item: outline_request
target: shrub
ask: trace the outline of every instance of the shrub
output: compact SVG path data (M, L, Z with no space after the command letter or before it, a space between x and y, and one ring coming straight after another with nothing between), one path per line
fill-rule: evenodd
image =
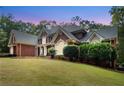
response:
M75 45L67 45L69 46L65 46L63 50L63 52L64 56L69 58L71 60L69 61L77 60L78 59L79 51L78 47Z
M56 53L56 50L52 47L53 48L49 48L48 51L51 57L51 58L55 58L54 57Z
M89 44L83 44L79 46L80 48L80 56L79 54L80 59L87 60L88 56Z
M96 61L96 65L97 64L100 62L104 61L108 61L113 62L116 58L117 57L115 48L113 48L110 44L102 43L99 43L95 44L90 44L89 48L88 53L89 58Z

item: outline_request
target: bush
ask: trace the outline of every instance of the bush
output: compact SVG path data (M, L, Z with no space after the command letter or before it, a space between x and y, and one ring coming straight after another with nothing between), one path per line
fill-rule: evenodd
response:
M79 51L78 47L75 45L67 45L69 46L65 46L63 50L63 52L64 56L69 58L71 60L69 61L77 60L78 59Z
M109 44L105 43L97 43L95 44L84 44L80 45L80 59L83 60L87 60L87 59L93 62L95 62L96 65L101 64L105 64L106 63L107 65L108 61L110 64L110 61L113 66L115 64L113 63L116 58L117 58L117 54L116 49ZM102 63L103 62L105 63Z
M116 49L111 46L110 44L102 43L99 43L95 44L90 44L88 53L89 57L91 60L95 60L97 65L100 64L98 63L104 61L107 62L105 61L113 62L117 57Z
M56 53L56 51L53 47L48 49L48 53L50 54L51 58L55 58L54 57Z
M87 60L88 56L89 44L83 44L79 46L80 48L80 56L79 54L80 59Z

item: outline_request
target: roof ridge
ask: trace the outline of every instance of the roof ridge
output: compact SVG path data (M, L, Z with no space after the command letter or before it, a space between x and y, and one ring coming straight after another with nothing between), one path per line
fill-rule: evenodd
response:
M22 33L28 35L37 37L37 35L34 35L26 32L14 30L10 31L13 32L17 32Z

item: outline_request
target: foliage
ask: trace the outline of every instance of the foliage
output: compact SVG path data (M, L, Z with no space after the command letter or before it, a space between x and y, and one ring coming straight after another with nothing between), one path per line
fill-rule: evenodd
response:
M65 46L63 50L63 53L65 57L68 57L72 62L75 58L75 61L78 57L79 53L78 47L75 45L67 45L69 46Z
M74 16L76 17L72 17L71 21L75 24L79 24L83 29L93 31L91 30L106 28L104 27L109 27L109 25L105 25L97 23L96 23L93 21L84 20L79 16Z
M118 37L119 43L118 47L119 51L119 59L118 59L120 64L123 64L124 62L124 31L123 33L124 29L124 7L122 6L116 6L112 7L110 11L109 11L112 16L112 23L113 25L118 27Z
M4 53L2 52L7 53L9 50L9 48L7 47L9 39L9 34L12 29L15 29L14 24L13 17L11 15L5 16L1 15L3 16L0 16L0 53Z
M93 59L96 63L96 65L99 61L99 63L103 61L108 61L112 63L113 61L114 63L114 61L117 57L117 53L116 49L109 44L105 43L97 43L95 44L84 44L80 45L80 59L84 60L88 59L93 61Z
M56 51L53 47L48 49L48 53L51 55L55 55L56 53Z
M111 58L112 47L108 44L100 43L96 43L98 44L90 44L89 49L89 56L92 60L93 59L100 61L104 60L109 61Z
M112 7L110 11L109 11L112 16L112 24L120 27L124 26L124 7L122 6L116 6Z
M0 18L0 53L8 53L9 52L9 48L8 47L7 48L10 35L10 32L13 30L21 31L33 34L37 35L35 34L37 34L41 31L42 25L43 24L40 24L37 26L31 23L27 23L20 21L16 21L13 17L12 15L8 15L4 16L6 15L1 15Z
M80 47L80 56L79 54L80 59L86 60L88 57L89 44L82 44L78 47Z

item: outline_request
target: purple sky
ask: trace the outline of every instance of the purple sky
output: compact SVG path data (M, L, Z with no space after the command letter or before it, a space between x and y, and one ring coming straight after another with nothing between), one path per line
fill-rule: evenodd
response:
M37 24L40 22L38 21L45 20L54 20L58 22L59 23L65 21L63 22L68 22L70 21L72 17L77 16L83 17L81 18L85 20L95 21L97 23L110 24L111 20L111 17L109 13L108 13L111 8L109 5L109 7L107 6L81 6L83 7L79 6L29 6L31 7L27 6L8 6L10 7L4 6L4 7L0 7L0 14L4 14L4 15L8 14L12 14L15 18L17 20L21 20L27 22L31 22Z

